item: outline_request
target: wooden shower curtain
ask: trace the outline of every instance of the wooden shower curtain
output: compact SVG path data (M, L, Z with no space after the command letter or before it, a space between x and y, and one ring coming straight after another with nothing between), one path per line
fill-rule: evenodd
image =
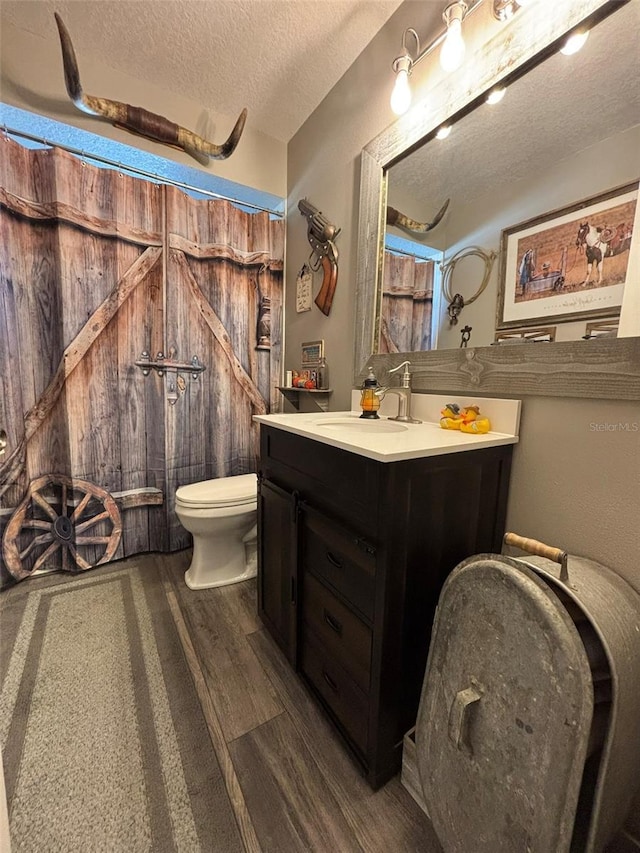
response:
M431 320L433 293L434 261L426 261L410 256L398 255L385 250L379 344L379 352L409 352L430 350L431 346Z
M174 187L160 185L85 163L59 149L30 150L7 138L0 141L0 427L7 431L7 451L0 459L0 535L2 539L2 582L26 577L39 570L77 570L144 551L181 549L190 543L173 510L175 489L183 483L256 471L259 437L251 416L280 405L275 398L281 355L283 224L265 213L249 214L224 201L198 201ZM188 368L145 375L136 363L143 351L187 366L195 355L205 368L195 380Z

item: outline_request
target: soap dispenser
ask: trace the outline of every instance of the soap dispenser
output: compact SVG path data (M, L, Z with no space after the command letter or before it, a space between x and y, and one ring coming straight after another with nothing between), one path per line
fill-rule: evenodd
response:
M380 407L380 397L375 393L380 387L371 366L367 367L369 372L363 383L360 403L362 411L361 418L379 419L378 410Z

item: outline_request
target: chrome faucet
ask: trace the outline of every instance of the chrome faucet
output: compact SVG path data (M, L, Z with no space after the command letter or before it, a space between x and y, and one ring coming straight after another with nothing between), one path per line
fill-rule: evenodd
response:
M390 375L398 371L404 367L401 379L401 385L397 387L382 386L374 392L382 400L388 394L397 394L399 398L398 403L398 414L394 417L390 417L387 419L410 423L421 423L422 421L411 417L411 374L409 370L410 361L405 361L397 367L389 371Z

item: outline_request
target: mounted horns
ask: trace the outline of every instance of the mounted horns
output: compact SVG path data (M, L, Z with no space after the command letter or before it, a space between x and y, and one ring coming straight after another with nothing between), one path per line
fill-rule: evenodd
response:
M60 38L63 58L66 89L71 100L77 108L87 114L107 119L114 125L157 142L183 150L196 159L206 157L219 160L228 158L236 148L243 131L248 111L243 109L228 139L221 145L214 144L165 118L138 107L134 107L120 102L96 97L84 93L81 86L78 65L70 36L59 14L54 12Z
M386 224L395 226L412 232L425 233L436 227L442 219L446 212L450 203L450 199L447 200L438 212L432 222L428 223L420 223L404 215L393 207L387 206L386 213Z

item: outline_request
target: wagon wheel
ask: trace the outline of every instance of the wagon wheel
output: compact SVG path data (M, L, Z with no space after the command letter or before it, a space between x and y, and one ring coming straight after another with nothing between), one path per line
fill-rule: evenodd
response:
M120 512L114 498L102 488L92 483L58 474L47 474L31 482L24 498L11 517L4 534L2 550L6 566L15 579L21 579L46 566L73 572L87 569L109 561L113 556L119 544L122 530Z

